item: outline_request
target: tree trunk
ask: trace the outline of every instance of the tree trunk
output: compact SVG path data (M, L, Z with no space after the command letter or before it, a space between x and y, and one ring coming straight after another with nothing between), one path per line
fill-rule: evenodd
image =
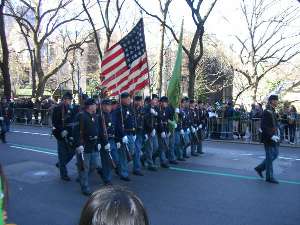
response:
M9 99L11 98L11 85L9 69L9 52L6 38L5 27L4 17L3 13L5 2L5 0L1 0L0 11L0 34L1 38L2 56L2 60L0 63L1 70L3 78L4 84L4 94L8 100Z
M257 102L257 94L258 86L258 82L255 82L253 89L252 99L254 103Z
M164 55L164 48L165 30L166 29L165 27L166 13L164 16L164 22L165 23L161 24L162 28L160 49L159 64L158 81L158 93L160 97L162 95L163 77L163 73Z
M188 65L189 73L188 91L188 97L193 99L194 97L195 77L196 79L196 65L197 65L190 57Z
M42 66L41 52L41 48L39 43L35 42L34 45L35 45L34 64L34 69L37 75L38 79L38 83L36 89L35 96L36 98L41 97L43 96L46 83L46 81L44 78L44 72Z
M31 66L32 72L31 70L32 74L31 73L32 77L32 97L35 97L36 93L36 75L35 64L34 60L35 58L35 54L34 49L32 52L29 48L29 50L31 61Z

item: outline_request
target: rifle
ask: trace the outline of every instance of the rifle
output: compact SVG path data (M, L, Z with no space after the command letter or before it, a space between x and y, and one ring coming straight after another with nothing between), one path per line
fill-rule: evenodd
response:
M188 147L188 145L185 140L184 135L185 134L180 134L180 142L184 149Z
M126 155L128 162L132 161L132 159L133 161L132 156L129 149L128 144L122 143L123 146L125 150Z
M78 158L79 162L77 163L79 163L78 167L80 171L85 171L84 158L83 152L81 152ZM84 125L82 117L83 115L82 113L80 116L80 122L79 127L80 125L79 129L80 127L80 143L83 144L83 127Z
M197 134L197 130L194 134L194 132L191 132L191 134L194 144L199 144L200 142L199 138Z

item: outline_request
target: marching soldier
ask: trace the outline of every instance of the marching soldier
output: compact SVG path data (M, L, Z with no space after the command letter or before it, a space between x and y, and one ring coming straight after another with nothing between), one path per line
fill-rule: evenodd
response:
M191 99L190 102L190 110L191 130L191 135L190 133L191 141L191 155L194 156L198 156L197 151L197 147L200 143L200 139L198 135L198 131L200 122L199 112L197 108L196 107L195 101Z
M118 101L116 99L112 99L111 102L111 109L112 107L111 111L113 111L117 109L118 107Z
M103 180L105 185L111 185L112 175L112 170L115 168L121 169L118 167L120 166L115 164L115 162L118 162L117 149L115 138L115 126L112 121L111 111L112 109L111 100L105 98L99 105L98 109L99 135L98 133L100 144L101 144L101 148L100 152L102 165L101 176Z
M145 149L146 161L148 170L153 171L157 171L157 169L154 164L153 156L157 151L159 147L158 144L157 134L158 120L158 96L154 93L152 96L151 102L147 104L144 108L145 112L144 123L144 127L147 139L145 141Z
M170 164L178 164L175 152L175 129L177 128L177 124L175 118L175 111L173 107L167 103L164 103L168 105L166 108L166 113L168 120L168 128L169 134L168 132L169 144L169 148L167 153L167 157L169 161ZM166 100L168 101L168 99L166 96Z
M58 161L59 161L56 165L60 170L60 175L62 180L66 181L70 181L70 177L68 176L68 172L66 166L72 159L75 153L73 145L74 138L72 133L73 129L73 124L75 116L75 112L70 107L72 99L72 94L68 92L64 94L62 102L57 106L53 110L52 118L53 130L52 132L57 140L58 152Z
M266 182L278 184L279 182L274 178L273 173L273 161L278 157L279 151L280 137L278 123L276 114L275 109L278 104L278 95L270 95L267 106L263 113L261 124L262 134L262 142L264 143L265 153L265 160L259 165L254 169L262 179L263 177L263 171L266 171Z
M190 147L190 135L191 131L190 129L191 125L190 114L189 103L189 99L190 98L186 97L181 100L182 111L181 118L182 124L182 128L184 131L183 140L185 147L184 145L183 152L183 157L185 158L189 158L189 156L187 154L187 149L189 145Z
M168 162L167 159L167 154L170 154L169 145L169 138L171 134L169 131L168 122L170 118L170 112L168 106L168 97L164 96L160 98L160 108L158 117L159 119L157 131L158 142L159 144L159 148L156 154L158 154L160 159L160 164L162 168L169 168Z
M118 141L117 144L118 152L120 167L120 179L126 181L130 181L129 174L128 162L132 161L132 156L135 152L135 138L136 140L135 131L135 122L133 110L130 106L131 100L129 93L125 92L120 95L120 105L113 113L113 121L116 126L116 137Z
M208 114L206 110L201 102L198 102L197 115L198 113L198 129L197 131L199 139L199 142L197 146L197 153L200 154L204 154L203 149L202 140L203 142L204 131L206 124L206 119L208 116Z
M144 116L143 101L142 96L135 96L134 99L134 112L136 128L136 130L135 151L137 155L135 155L136 159L134 159L134 164L137 163L134 167L133 174L137 176L143 176L143 174L141 171L141 163L142 162L144 162L144 158L142 150L143 146L144 140L149 138L148 137L144 131ZM136 160L142 159L140 163Z
M74 128L74 138L75 142L74 144L76 149L78 169L79 173L79 177L81 189L83 195L89 195L92 193L90 189L88 179L90 172L95 169L99 170L101 167L101 159L99 151L100 151L101 147L98 143L99 130L98 129L98 123L96 115L96 111L97 107L94 99L87 99L85 102L85 106L83 112L78 113L76 116Z

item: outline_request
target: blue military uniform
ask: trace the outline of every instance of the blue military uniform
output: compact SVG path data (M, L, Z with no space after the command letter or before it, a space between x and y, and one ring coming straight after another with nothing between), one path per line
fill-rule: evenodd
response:
M112 114L113 118L113 123L115 124L116 132L117 145L120 145L118 152L120 168L120 178L125 181L130 181L129 177L129 173L128 162L132 160L132 156L135 152L135 120L133 111L130 105L121 104ZM128 93L122 93L120 99L130 97Z
M171 117L171 112L169 107L168 106L164 107L163 104L168 102L168 98L164 96L163 95L160 100L161 105L158 114L158 123L157 134L159 146L158 152L157 153L160 159L160 163L162 168L168 168L168 162L167 157L168 153L170 156L169 138L171 135L168 124Z
M101 176L105 184L107 185L111 184L112 178L112 171L115 165L119 172L120 171L120 167L119 160L117 152L116 140L115 131L115 125L113 124L111 112L106 112L99 108L98 109L99 134L98 132L99 140L100 145L101 143L101 149L100 151L102 166ZM106 105L111 104L111 101L108 99L104 99L101 104L102 105Z
M145 116L144 117L144 126L145 132L148 138L145 142L145 151L146 161L148 169L152 171L156 171L157 170L154 164L153 157L153 155L157 152L159 148L157 135L157 131L159 122L158 113L158 109L150 104L149 104L144 107Z
M74 145L73 144L74 140L73 133L73 128L75 116L76 112L68 105L65 105L62 101L62 103L55 107L53 110L52 118L53 130L52 132L57 140L58 156L58 161L57 166L60 170L60 175L63 180L69 181L70 179L68 175L67 168L66 169L67 164L71 161L75 153ZM66 94L63 98L72 98L72 94Z
M198 156L197 151L197 147L200 143L201 145L201 140L198 134L200 133L198 131L200 123L200 119L199 110L196 108L191 107L190 110L191 131L190 135L191 141L191 155L194 156ZM192 104L195 102L192 100L190 100L190 104Z
M189 108L186 108L182 109L181 119L182 123L182 128L184 131L184 138L185 146L183 148L183 157L185 158L189 158L189 156L187 154L187 149L189 145L190 147L191 141L190 135L191 133L191 117Z
M100 145L98 145L99 129L98 125L99 125L98 119L96 114L92 114L86 111L84 111L77 114L76 116L74 130L74 137L77 156L79 171L79 176L82 193L86 195L92 194L89 185L88 179L90 172L95 169L98 170L101 168L101 159L99 151L100 149ZM95 104L94 99L88 99L85 103L86 108L87 106Z
M143 176L142 172L141 171L141 161L144 162L143 147L145 139L144 122L144 110L142 106L140 106L134 105L135 128L136 130L135 149L135 151L133 163L133 174L139 176ZM142 101L142 97L140 96L135 96L134 100L134 104L135 103Z

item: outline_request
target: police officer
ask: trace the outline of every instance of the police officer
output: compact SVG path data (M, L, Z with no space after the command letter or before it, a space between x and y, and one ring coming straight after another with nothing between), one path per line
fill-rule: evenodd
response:
M60 170L60 175L62 180L66 181L70 181L67 170L66 166L72 159L75 153L75 150L73 144L74 139L72 134L75 115L74 111L70 107L72 99L72 94L68 92L63 95L62 102L53 109L52 119L53 129L52 133L57 140L58 154L58 161L59 161L56 165Z
M145 114L144 121L144 125L145 133L147 138L145 141L145 149L146 161L148 170L153 171L157 171L153 158L153 154L157 152L159 147L158 142L157 134L158 122L159 119L158 114L158 107L159 99L157 95L153 93L152 97L151 102L146 104L144 108Z
M141 163L142 161L144 163L143 145L146 138L147 140L148 138L149 137L145 134L144 127L144 115L143 100L142 96L135 96L134 99L134 111L136 130L135 150L135 152L138 154L134 156L137 158L135 159L134 160L133 174L137 176L141 176L145 175L141 172ZM141 161L141 162L137 161L140 157Z
M101 159L99 151L100 151L101 147L98 143L99 130L98 129L98 124L96 113L96 103L94 99L87 99L85 102L85 106L83 112L78 113L76 116L74 130L74 136L77 158L78 169L79 173L79 177L82 194L86 195L90 195L92 193L90 189L88 179L90 172L95 169L99 170L101 167Z
M131 102L131 98L129 93L125 92L120 95L120 105L113 113L113 121L116 126L116 137L118 141L117 143L119 160L120 166L120 179L126 181L130 181L129 174L128 162L132 160L132 156L135 152L135 138L136 140L135 131L135 122L134 115L131 105L130 107Z
M117 149L115 135L115 126L112 121L112 117L111 112L112 109L111 100L107 99L103 99L98 106L98 111L99 131L98 135L101 146L100 152L102 165L101 176L103 180L105 185L111 185L112 177L112 171L115 167L119 169L120 165L115 163L118 162Z
M262 118L261 124L262 134L262 142L264 143L265 153L265 160L259 165L254 169L262 179L263 177L263 171L266 171L266 182L278 184L279 182L274 178L273 173L273 161L278 157L279 151L280 135L278 129L279 129L278 124L277 117L275 111L276 106L277 108L278 102L278 95L271 95L268 100L267 106L263 113Z

